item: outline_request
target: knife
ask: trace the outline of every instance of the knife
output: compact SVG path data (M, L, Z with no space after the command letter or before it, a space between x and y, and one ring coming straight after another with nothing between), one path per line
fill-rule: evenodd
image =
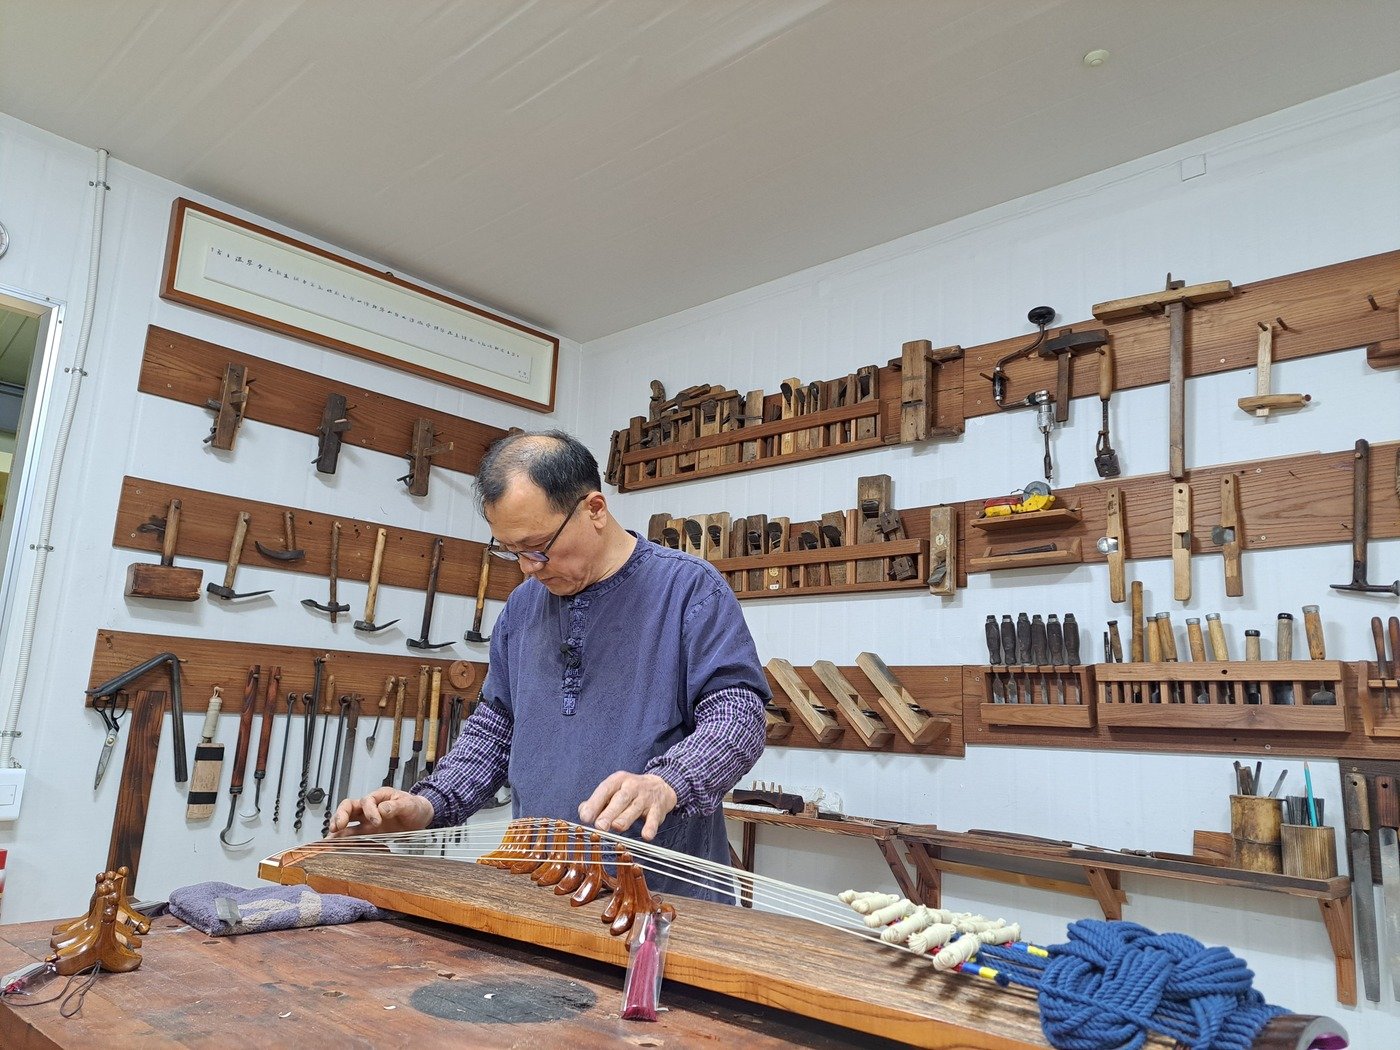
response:
M1400 787L1391 775L1379 775L1376 781L1376 820L1380 857L1385 915L1385 939L1388 964L1392 980L1393 995L1400 1001L1400 842L1397 838L1397 831L1400 827Z
M1362 971L1366 1000L1380 1002L1379 959L1376 906L1372 879L1370 839L1371 824L1368 803L1366 778L1357 772L1342 777L1343 802L1353 889L1353 901L1356 920L1357 946Z

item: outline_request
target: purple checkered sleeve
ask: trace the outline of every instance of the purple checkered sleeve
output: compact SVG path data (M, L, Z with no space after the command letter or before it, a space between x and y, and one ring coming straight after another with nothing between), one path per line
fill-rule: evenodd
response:
M411 793L426 798L435 810L431 827L449 827L462 823L491 799L506 781L513 722L509 715L487 702L481 702L464 724L458 739L438 763L432 775L411 787Z
M658 775L671 786L677 797L676 816L711 815L718 809L724 796L757 761L765 746L765 722L762 697L744 686L733 686L708 694L700 699L695 709L695 730L664 753L648 763L643 772Z

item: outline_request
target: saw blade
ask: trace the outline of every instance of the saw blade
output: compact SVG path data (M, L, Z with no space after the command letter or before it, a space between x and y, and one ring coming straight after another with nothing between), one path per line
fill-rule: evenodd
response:
M1397 830L1392 828L1381 828L1378 833L1385 913L1385 941L1389 968L1392 979L1393 994L1400 1001L1400 843L1397 839Z

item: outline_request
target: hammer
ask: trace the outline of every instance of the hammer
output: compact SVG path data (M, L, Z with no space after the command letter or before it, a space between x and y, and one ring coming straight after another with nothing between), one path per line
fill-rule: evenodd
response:
M420 650L430 650L444 648L454 643L450 641L442 643L429 643L430 629L437 588L444 541L441 537L436 537L433 543L430 568L425 597L425 605L422 622L420 639L407 639L408 648Z
M303 560L305 556L305 551L296 548L294 517L293 513L289 510L284 512L284 529L285 549L280 551L266 546L259 541L255 541L255 546L262 555L270 559L287 562Z
M371 633L381 631L397 623L398 619L382 625L375 625L374 617L379 580L386 540L387 530L382 527L377 530L377 534L363 619L355 621L354 630Z
M1389 585L1378 584L1374 585L1367 583L1367 546L1369 535L1369 444L1364 438L1356 441L1353 468L1353 577L1349 584L1331 585L1333 589L1362 593L1389 593L1400 597L1400 579Z
M464 634L464 640L471 643L485 643L490 641L489 636L482 636L481 630L492 557L489 547L483 549L478 584L474 617L471 628Z
M272 593L271 589L237 594L233 589L233 585L247 533L250 516L249 512L240 512L231 544L223 585L210 582L206 585L206 591L224 601L259 596Z
M347 604L337 603L339 537L341 529L341 523L335 520L332 525L329 560L329 589L328 604L323 605L312 599L303 599L301 603L305 607L315 609L329 613L331 622L336 623L339 612L348 612L351 607Z

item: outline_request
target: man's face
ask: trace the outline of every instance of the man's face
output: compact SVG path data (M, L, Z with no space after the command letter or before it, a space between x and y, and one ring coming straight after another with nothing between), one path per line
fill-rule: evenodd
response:
M574 595L600 578L603 568L600 563L604 550L597 511L601 511L602 493L593 492L577 504L567 516L552 506L544 492L529 479L519 478L513 481L499 500L485 508L485 516L498 546L517 552L545 550L549 561L540 562L522 556L517 563L524 575L534 577L553 594L563 596Z

